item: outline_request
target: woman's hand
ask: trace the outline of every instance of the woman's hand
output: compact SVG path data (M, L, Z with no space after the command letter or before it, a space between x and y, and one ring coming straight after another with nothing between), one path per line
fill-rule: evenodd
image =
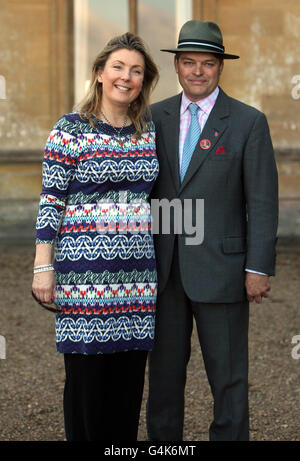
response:
M50 303L54 300L56 284L54 273L54 271L49 271L45 272L34 274L32 286L32 290L34 294L38 300L44 303Z
M32 290L37 299L41 302L46 303L51 303L54 298L56 285L55 275L53 270L34 274L32 286ZM36 244L36 253L34 263L34 267L47 265L52 264L52 245L46 243Z

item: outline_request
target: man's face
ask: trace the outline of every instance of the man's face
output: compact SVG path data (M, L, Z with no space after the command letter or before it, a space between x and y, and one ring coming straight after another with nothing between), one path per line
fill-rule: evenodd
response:
M187 97L194 102L198 101L206 97L214 91L218 84L223 68L223 62L220 62L212 53L194 52L181 52L178 59L175 58L174 64L176 72L178 75L179 81Z

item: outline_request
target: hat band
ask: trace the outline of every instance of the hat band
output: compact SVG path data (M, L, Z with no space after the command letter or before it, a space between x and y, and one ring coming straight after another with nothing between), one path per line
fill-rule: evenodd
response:
M204 46L212 48L210 49L215 49L215 50L224 52L225 50L224 46L220 45L217 45L213 42L211 42L203 40L180 40L178 43L178 48L182 48L191 46Z

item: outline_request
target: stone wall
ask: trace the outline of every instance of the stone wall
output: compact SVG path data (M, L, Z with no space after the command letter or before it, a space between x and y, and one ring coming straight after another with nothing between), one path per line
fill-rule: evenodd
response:
M221 0L216 3L216 18L222 29L227 49L241 56L239 61L227 61L222 81L226 90L235 97L258 108L266 113L271 127L272 137L275 147L280 150L291 149L299 149L300 143L299 131L300 127L300 102L292 98L292 90L295 85L291 82L294 75L300 74L300 55L299 50L300 28L300 4L298 0L287 0L283 2L276 0L252 0L247 2L240 0Z
M61 113L71 108L73 103L73 54L72 3L68 0L0 0L0 41L2 45L0 53L1 63L0 73L6 79L6 100L1 100L0 113L0 147L2 152L6 149L20 150L20 154L28 149L40 149L44 142L50 127Z
M204 0L203 5L204 20L214 20L218 22L223 32L225 46L228 51L239 55L240 59L236 61L226 61L222 81L223 89L231 95L263 111L267 116L275 149L279 175L280 213L280 226L279 231L281 235L300 235L300 99L295 99L300 92L296 90L295 76L300 74L300 55L299 51L300 29L300 5L299 0L287 0L283 1L273 0ZM204 13L209 4L209 17Z
M0 63L1 83L5 82L5 92L1 91L0 108L0 205L1 211L0 238L9 236L20 238L25 235L32 234L32 224L36 216L37 204L41 188L41 164L44 145L50 129L60 115L71 110L73 105L73 29L72 0L0 0Z

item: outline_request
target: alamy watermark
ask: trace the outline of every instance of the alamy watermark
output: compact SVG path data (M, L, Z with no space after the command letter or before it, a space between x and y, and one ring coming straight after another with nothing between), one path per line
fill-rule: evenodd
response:
M5 77L1 75L0 76L0 99L6 99L6 84Z
M185 236L185 245L200 245L204 239L204 199L186 199L182 200L178 199L174 199L170 201L166 199L151 199L150 204L142 199L136 199L128 200L127 190L118 192L118 200L106 199L99 200L97 204L97 222L96 226L97 232L101 234L108 233L118 233L123 234L128 232L146 234L150 232L153 234L170 234L172 233Z
M292 339L292 344L296 344L293 348L291 354L293 359L297 360L300 359L300 335L294 335Z
M292 89L291 94L293 99L297 100L300 99L300 75L294 75L292 78L291 82L294 86L295 85Z
M6 359L6 342L5 337L0 335L0 359Z

